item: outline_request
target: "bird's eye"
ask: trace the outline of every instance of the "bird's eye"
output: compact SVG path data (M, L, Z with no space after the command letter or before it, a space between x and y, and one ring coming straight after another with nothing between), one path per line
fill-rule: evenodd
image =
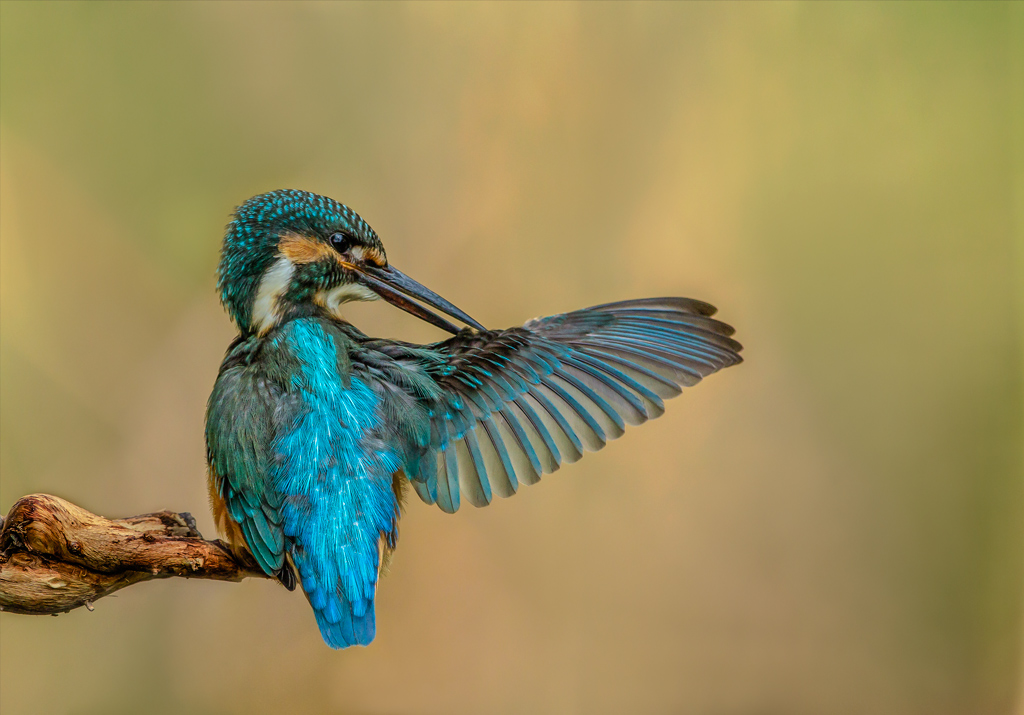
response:
M338 232L331 235L329 240L333 248L340 253L344 253L352 248L354 241L353 237L341 232Z

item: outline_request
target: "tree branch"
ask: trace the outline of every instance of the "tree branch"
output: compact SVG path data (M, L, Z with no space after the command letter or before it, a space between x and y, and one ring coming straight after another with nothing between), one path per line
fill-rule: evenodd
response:
M267 577L250 556L244 561L231 554L224 542L204 540L190 514L166 511L115 520L98 516L55 496L37 493L18 500L0 525L0 611L37 615L62 613L85 605L91 611L93 602L127 586L144 581L173 577L196 578L238 582L247 577Z

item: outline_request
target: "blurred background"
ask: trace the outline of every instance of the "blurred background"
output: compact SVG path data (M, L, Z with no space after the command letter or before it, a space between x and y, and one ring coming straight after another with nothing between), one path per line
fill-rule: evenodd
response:
M629 296L683 295L712 301L746 347L746 363L707 380L670 406L666 416L508 500L449 516L410 499L397 556L378 593L378 638L370 648L333 652L323 644L304 598L269 582L219 583L172 581L139 585L58 619L0 615L0 711L20 713L695 713L699 715L996 714L1019 712L1024 572L1024 6L1017 4L556 4L3 3L0 7L0 470L0 512L26 493L49 491L111 518L164 509L192 512L212 539L204 476L203 418L206 399L233 331L213 292L220 240L232 208L251 195L284 186L325 193L355 207L381 235L394 263L492 327ZM350 318L368 332L420 342L442 334L386 305L354 306Z

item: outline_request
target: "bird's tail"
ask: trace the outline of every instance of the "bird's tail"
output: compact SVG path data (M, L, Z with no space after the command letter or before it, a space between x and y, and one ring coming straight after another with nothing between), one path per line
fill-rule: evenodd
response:
M373 586L368 590L363 579L355 579L351 573L343 573L340 561L319 559L309 555L300 546L292 550L292 557L297 568L301 585L314 612L323 639L331 648L340 649L355 645L368 646L375 638L375 622L374 595L376 580L376 563L373 568ZM360 593L354 598L350 598L348 593ZM352 583L357 580L363 583Z

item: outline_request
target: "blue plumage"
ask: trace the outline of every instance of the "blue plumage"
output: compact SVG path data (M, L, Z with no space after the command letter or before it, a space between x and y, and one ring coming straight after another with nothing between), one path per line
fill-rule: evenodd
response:
M374 439L383 418L380 401L362 378L339 374L337 346L318 322L300 318L284 328L287 343L302 365L292 384L299 389L302 406L292 427L276 441L275 485L283 497L283 530L292 543L292 556L326 642L335 647L369 643L374 637L373 603L377 582L379 537L395 531L399 509L392 487L392 475L402 466L395 450Z
M261 568L293 587L296 570L326 643L336 648L371 642L375 634L374 601L381 564L396 544L402 492L409 482L423 501L454 513L464 500L481 507L520 488L622 435L626 428L662 414L665 400L717 370L741 361L730 327L711 318L712 306L680 297L626 301L530 321L520 328L490 332L446 301L389 266L377 236L354 212L324 197L290 191L256 197L241 207L226 236L220 279L223 298L241 333L224 360L207 412L207 444L215 517L235 548L249 550ZM455 334L446 341L424 346L370 338L343 320L337 310L347 300L379 296ZM407 296L474 326L461 331Z

